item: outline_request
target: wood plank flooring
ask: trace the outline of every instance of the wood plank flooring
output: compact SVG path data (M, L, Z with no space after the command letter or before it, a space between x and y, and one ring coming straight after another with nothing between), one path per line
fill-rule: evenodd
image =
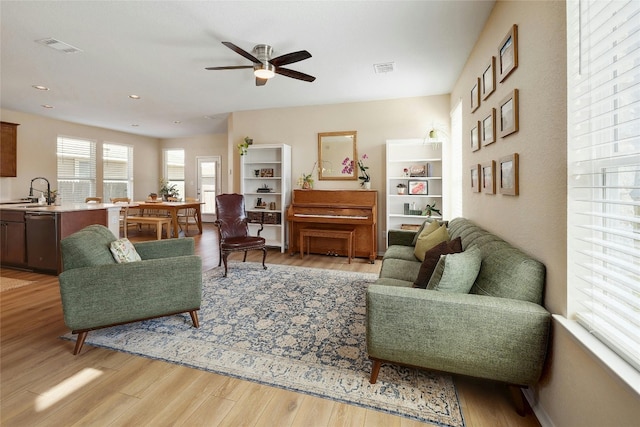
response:
M57 338L68 331L63 322L57 277L9 269L1 269L0 276L35 281L32 285L0 293L0 425L5 426L294 426L388 426L406 427L427 425L400 417L341 403L162 362L86 345L79 356L72 356L73 343ZM509 426L538 427L539 423L530 411L525 418L517 415L505 385L455 375L455 380L467 426ZM346 258L312 255L301 258L270 250L266 262L271 263L378 273L380 260L373 265L362 259L356 259L349 265ZM197 250L203 261L203 271L218 266L217 234L214 225L205 224L204 234L194 234ZM153 230L130 234L131 241L154 239L155 234ZM249 253L248 261L260 262L261 253ZM230 258L240 258L241 254L232 254Z

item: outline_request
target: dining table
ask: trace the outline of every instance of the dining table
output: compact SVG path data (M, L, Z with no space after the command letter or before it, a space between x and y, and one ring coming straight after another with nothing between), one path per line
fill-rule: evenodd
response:
M136 201L130 206L140 210L140 215L145 216L144 210L160 210L167 211L170 215L172 220L173 236L179 236L178 212L179 210L192 208L195 209L197 224L199 230L199 234L202 234L202 229L201 206L205 202L197 201L162 201L160 200L156 201L147 200L143 201Z

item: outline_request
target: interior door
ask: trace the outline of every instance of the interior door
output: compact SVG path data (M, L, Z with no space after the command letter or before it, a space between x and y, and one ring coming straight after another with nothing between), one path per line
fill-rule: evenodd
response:
M220 168L221 160L220 156L197 156L197 198L205 204L201 206L202 222L212 222L216 220L215 211L215 197L218 193L220 188Z

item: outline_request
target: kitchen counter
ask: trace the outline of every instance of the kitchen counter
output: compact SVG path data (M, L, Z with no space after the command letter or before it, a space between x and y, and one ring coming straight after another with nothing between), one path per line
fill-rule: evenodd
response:
M61 205L40 205L32 203L24 203L7 202L3 203L0 203L0 210L10 210L28 212L51 212L58 213L67 212L86 211L110 209L120 209L120 206L109 203L64 203Z

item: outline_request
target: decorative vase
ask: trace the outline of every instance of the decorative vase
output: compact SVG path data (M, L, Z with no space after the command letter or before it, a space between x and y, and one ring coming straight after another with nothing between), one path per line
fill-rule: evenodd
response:
M370 181L367 181L363 182L363 188L369 190L367 189L371 189L371 183Z
M312 188L311 183L307 181L303 181L302 185L302 189L310 189Z
M401 195L405 194L406 190L406 188L404 187L398 187L397 190L397 194Z

